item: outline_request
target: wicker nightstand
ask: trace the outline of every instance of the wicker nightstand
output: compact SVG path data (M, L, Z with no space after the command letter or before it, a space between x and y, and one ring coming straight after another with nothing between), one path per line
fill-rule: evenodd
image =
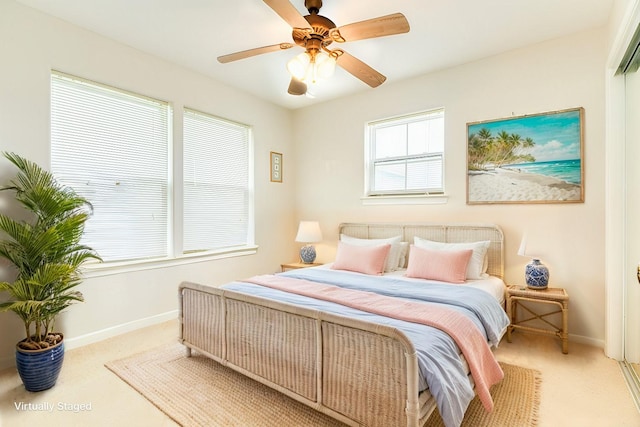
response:
M307 263L297 262L293 262L291 263L287 263L281 264L281 268L282 272L289 270L304 268L312 267L322 265L321 263Z
M510 285L507 289L507 293L506 310L511 322L507 329L507 341L511 343L511 334L513 330L520 329L527 331L553 335L559 337L562 342L562 353L568 354L568 307L569 297L565 289L561 288L548 288L544 290L533 290L521 285ZM540 314L534 310L536 304L550 304L558 306L558 310ZM545 318L555 314L561 314L561 325L556 325ZM540 321L552 329L546 329L536 326L522 325L537 319ZM518 319L518 306L532 316L522 319Z

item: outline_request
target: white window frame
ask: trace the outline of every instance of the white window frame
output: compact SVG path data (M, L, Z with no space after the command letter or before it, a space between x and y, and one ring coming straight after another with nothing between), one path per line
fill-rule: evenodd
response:
M431 110L374 121L365 124L365 180L365 184L363 200L363 204L404 204L445 203L447 199L445 192L445 168L444 137L444 122L443 126L443 139L442 143L443 151L438 151L381 158L376 158L375 152L376 136L376 131L387 127L402 126L407 126L411 123L421 122L438 118L444 120L444 108ZM392 164L408 164L413 161L428 160L440 161L442 185L438 187L414 189L407 189L406 181L404 189L388 190L379 190L373 188L375 181L375 170L377 165Z

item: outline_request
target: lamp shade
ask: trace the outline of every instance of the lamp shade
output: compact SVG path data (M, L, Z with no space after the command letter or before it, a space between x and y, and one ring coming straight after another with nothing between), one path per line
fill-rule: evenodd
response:
M306 78L307 70L311 62L311 58L307 52L303 52L292 59L287 63L287 68L291 75L302 82Z
M526 257L534 259L539 259L544 258L545 252L544 248L545 243L540 236L535 235L530 237L526 231L522 237L519 248L517 254L520 256Z
M336 63L336 59L329 55L324 52L319 52L316 56L315 60L314 79L322 80L330 78L334 74Z
M321 51L317 52L314 51L310 52L305 51L290 60L287 64L287 68L292 77L304 83L315 83L329 78L334 74L336 63L336 57Z
M303 95L308 92L307 91L307 84L299 80L294 77L292 77L288 88L288 92L289 94L298 96Z
M523 234L522 238L517 254L520 256L526 256L527 235L528 234L525 234L527 233Z
M322 241L322 235L318 221L300 221L298 231L295 240L296 242L311 243L318 242Z

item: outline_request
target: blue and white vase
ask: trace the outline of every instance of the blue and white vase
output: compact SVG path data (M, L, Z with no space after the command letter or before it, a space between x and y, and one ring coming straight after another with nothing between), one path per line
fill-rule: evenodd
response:
M549 279L549 270L545 265L541 263L539 259L533 259L530 263L526 265L525 272L525 278L528 288L538 290L542 290L547 288Z
M303 262L303 263L310 264L314 262L316 258L316 251L314 246L312 245L306 245L301 248L300 253L300 257Z

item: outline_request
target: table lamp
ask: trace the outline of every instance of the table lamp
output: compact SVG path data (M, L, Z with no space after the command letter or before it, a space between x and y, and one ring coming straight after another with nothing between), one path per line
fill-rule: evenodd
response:
M316 258L316 252L315 248L311 243L319 242L322 241L322 236L318 221L301 221L298 230L295 240L297 242L308 243L300 249L300 257L303 263L309 264L314 262Z

